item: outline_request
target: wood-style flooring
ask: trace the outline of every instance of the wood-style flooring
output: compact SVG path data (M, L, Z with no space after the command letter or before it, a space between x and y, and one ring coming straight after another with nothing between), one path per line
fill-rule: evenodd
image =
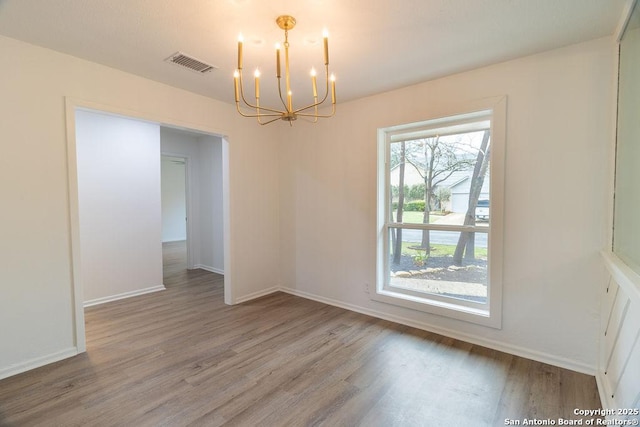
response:
M572 410L600 408L595 378L279 292L235 307L223 304L223 276L201 270L186 271L184 267L183 245L171 244L166 246L165 281L168 290L86 308L87 353L0 381L0 426L289 426L505 426L505 419L577 419Z

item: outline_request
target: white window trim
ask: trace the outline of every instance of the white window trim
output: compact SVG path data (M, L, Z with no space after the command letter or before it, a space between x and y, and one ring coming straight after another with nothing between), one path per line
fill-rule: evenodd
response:
M423 122L378 129L377 220L377 243L376 288L370 295L372 300L469 322L498 329L502 327L503 236L504 214L504 182L506 131L506 95L468 103L450 113L444 113ZM453 127L470 121L486 112L491 114L491 178L490 182L491 208L488 247L489 255L489 291L486 304L468 303L449 298L432 295L418 296L412 293L390 289L386 282L387 274L388 243L386 218L385 214L388 208L387 190L389 185L386 164L390 142L396 139L398 134L427 134L430 129L446 127L448 123L453 123ZM402 224L407 228L416 228L421 226L414 224ZM431 225L429 229L437 229L437 226Z

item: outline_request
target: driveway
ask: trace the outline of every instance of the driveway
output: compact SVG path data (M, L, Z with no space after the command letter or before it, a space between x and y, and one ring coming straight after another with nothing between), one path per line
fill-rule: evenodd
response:
M430 230L430 242L434 244L455 245L458 243L460 232L450 231L438 231ZM463 225L465 214L461 213L452 213L432 222L435 224ZM402 236L402 241L414 243L422 241L422 230L403 229ZM486 248L488 241L488 234L478 232L475 237L475 246ZM489 223L479 223L479 225L487 224Z

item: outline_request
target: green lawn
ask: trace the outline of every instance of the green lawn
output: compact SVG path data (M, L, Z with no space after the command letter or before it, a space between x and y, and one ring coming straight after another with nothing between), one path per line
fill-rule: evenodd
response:
M405 211L403 214L403 223L423 223L423 212L409 211ZM434 215L432 212L429 217L429 221L432 223L443 216L440 215ZM394 211L394 219L396 213Z

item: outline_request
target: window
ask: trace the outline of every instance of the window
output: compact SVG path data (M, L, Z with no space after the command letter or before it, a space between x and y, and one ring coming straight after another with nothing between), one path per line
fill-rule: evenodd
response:
M619 68L616 152L615 179L615 194L613 240L613 252L629 267L640 276L640 227L638 227L638 216L640 212L640 192L638 192L638 183L640 179L640 46L640 5L636 4L620 42L619 49Z
M371 297L376 300L499 328L501 320L501 260L504 139L504 117L506 100L502 98L488 108L468 113L382 129L378 132L378 273L376 291Z

